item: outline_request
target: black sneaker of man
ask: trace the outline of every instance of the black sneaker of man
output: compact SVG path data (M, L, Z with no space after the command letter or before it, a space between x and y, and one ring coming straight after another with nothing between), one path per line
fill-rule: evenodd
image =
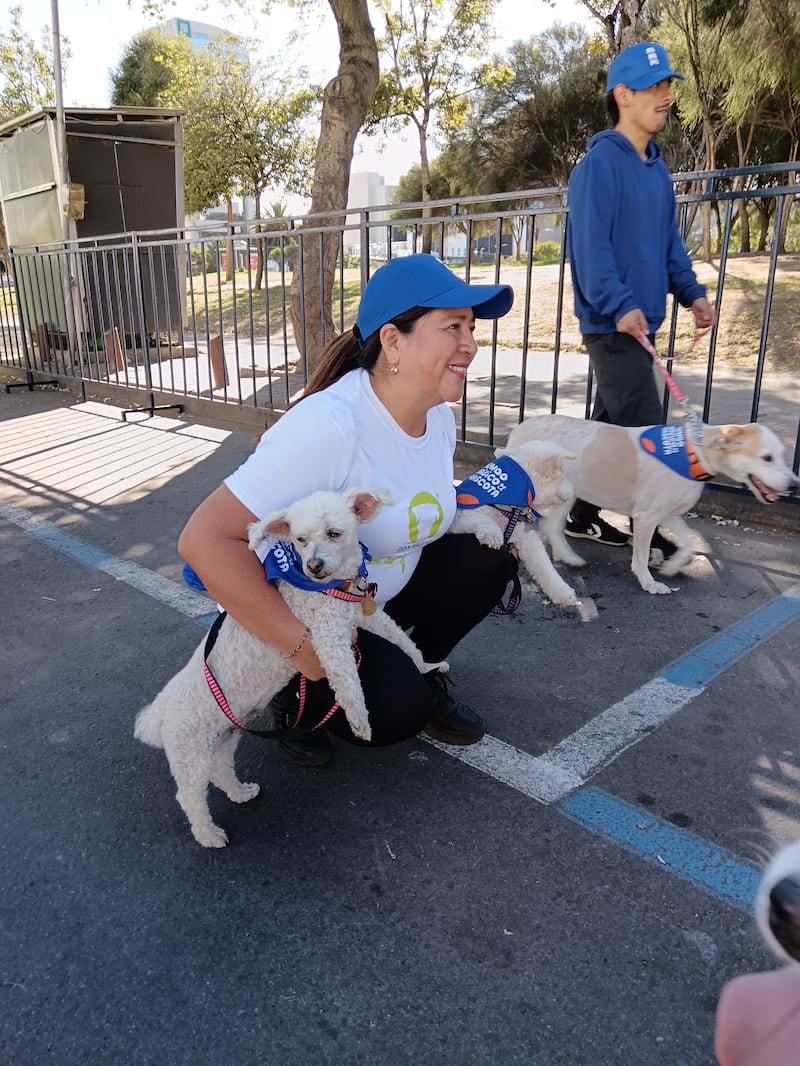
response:
M327 731L324 727L311 732L298 729L296 736L289 733L278 741L278 750L283 757L299 766L313 767L325 765L332 758L332 745ZM291 730L296 719L299 709L299 685L296 677L275 696L269 706L273 719L274 727Z
M668 539L656 529L651 540L649 555L649 565L655 569L657 569L678 551L678 546L672 541Z
M624 547L630 543L630 536L614 527L597 516L586 522L575 522L570 515L565 528L565 533L571 537L592 540L605 545Z
M449 695L447 677L437 670L425 674L425 679L431 690L433 698L433 706L432 715L424 730L431 737L449 745L460 746L470 745L481 740L485 733L485 724L481 717L468 706Z

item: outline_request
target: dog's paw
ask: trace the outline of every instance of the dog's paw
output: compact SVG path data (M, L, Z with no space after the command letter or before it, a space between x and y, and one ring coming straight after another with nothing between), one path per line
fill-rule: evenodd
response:
M654 595L665 595L677 590L663 583L654 581L646 584L642 584L642 588L647 592Z
M578 603L578 598L575 592L571 589L567 588L565 591L554 596L550 596L551 601L556 605L565 607L570 606L576 606Z
M211 825L200 829L192 827L192 833L197 842L204 847L211 848L222 848L228 845L228 839L227 835L223 829L211 823Z
M353 733L357 737L367 742L371 740L372 736L371 728L367 720L353 720L348 717L348 722Z
M260 785L256 783L247 783L239 782L238 788L229 790L226 794L230 800L237 803L245 803L255 798L260 793Z
M503 536L498 527L475 534L478 540L483 545L494 549L498 549L502 548L504 543Z

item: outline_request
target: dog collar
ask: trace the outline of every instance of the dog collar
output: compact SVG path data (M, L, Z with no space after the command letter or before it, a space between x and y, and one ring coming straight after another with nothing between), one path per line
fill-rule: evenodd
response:
M281 580L306 591L321 591L328 592L338 590L343 585L341 578L327 583L315 581L307 576L303 569L301 560L292 542L278 541L269 549L263 563L267 581ZM368 573L366 563L372 559L365 545L361 544L362 558L357 577L347 584L355 584L363 580L365 584Z
M685 426L659 425L648 428L641 433L639 439L640 444L647 454L667 465L674 472L687 479L699 481L709 480L712 476L703 466L691 442L686 436Z
M456 504L459 509L472 509L488 505L531 510L535 496L535 487L531 479L523 467L508 455L502 455L478 470L456 488Z
M360 602L363 615L370 615L376 613L377 607L374 601L377 590L377 584L368 582L365 574L340 584L335 588L328 588L323 590L327 595L352 602Z

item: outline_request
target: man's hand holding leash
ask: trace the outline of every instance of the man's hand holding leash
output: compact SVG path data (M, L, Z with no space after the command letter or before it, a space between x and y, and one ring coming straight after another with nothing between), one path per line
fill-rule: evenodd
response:
M694 301L691 307L692 312L694 316L696 328L699 330L710 328L715 324L716 318L715 309L704 296Z
M616 328L619 333L625 333L630 335L638 340L642 334L648 335L650 331L647 320L640 308L636 308L626 313L616 322Z

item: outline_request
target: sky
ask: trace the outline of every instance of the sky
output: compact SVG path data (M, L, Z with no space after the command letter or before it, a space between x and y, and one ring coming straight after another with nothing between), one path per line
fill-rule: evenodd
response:
M52 33L54 4L62 37L67 37L71 56L67 63L63 89L65 106L106 107L109 103L109 72L116 67L130 38L154 24L153 18L144 14L140 0L72 0L24 0L23 28L38 44L42 30ZM165 7L164 17L193 20L227 28L234 32L264 41L265 57L278 56L283 67L289 62L308 67L312 79L324 84L335 72L338 59L338 42L334 20L327 3L314 4L315 14L308 17L306 35L302 43L289 43L289 36L298 26L298 11L277 3L271 16L259 16L251 22L233 2L227 8L218 3L196 4L189 0L179 0ZM486 51L500 51L516 40L526 39L557 22L592 24L585 7L576 0L556 0L552 5L543 0L500 0L495 20L497 39ZM377 138L358 138L352 172L378 171L391 186L419 159L414 132L393 137L388 144ZM21 0L6 0L6 12Z

